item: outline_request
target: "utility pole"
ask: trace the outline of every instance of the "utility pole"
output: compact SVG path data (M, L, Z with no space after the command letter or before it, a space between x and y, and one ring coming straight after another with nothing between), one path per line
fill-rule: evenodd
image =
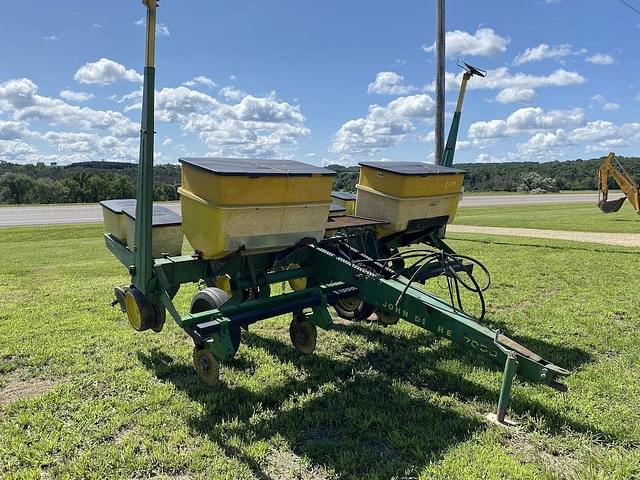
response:
M444 148L444 135L445 87L445 0L436 0L437 7L436 22L436 110L435 133L435 165L441 165L442 163Z

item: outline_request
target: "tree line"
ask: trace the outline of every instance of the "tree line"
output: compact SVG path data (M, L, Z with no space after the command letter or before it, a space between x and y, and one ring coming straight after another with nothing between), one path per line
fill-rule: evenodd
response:
M137 165L117 162L94 162L78 163L65 166L47 165L42 163L24 165L0 161L0 203L8 204L45 203L86 203L118 198L134 198L136 193ZM521 162L485 164L458 164L454 167L466 170L465 191L531 191L536 192L566 190L597 190L595 173L603 158L596 159L541 163ZM179 198L177 189L180 184L180 167L176 165L156 165L154 169L154 195L156 200L175 200ZM329 165L337 173L334 183L334 190L355 192L360 168ZM640 181L640 158L619 158L632 176ZM615 183L610 179L610 188L616 188Z
M136 197L137 166L133 164L113 162L92 162L71 164L67 166L47 165L41 163L24 165L0 162L0 203L10 204L89 203L110 199L131 198ZM156 200L178 200L177 189L180 183L180 170L178 165L159 165L154 168L154 196Z
M526 162L492 163L482 164L478 163L456 164L453 166L466 171L464 183L465 191L477 191L532 192L567 190L597 190L596 172L604 157L585 160L559 161L540 163ZM354 192L359 173L358 167L346 167L338 165L331 165L327 167L334 170L338 173L334 183L334 188L347 191ZM640 182L640 158L632 157L618 157L622 164L636 181ZM609 182L609 188L618 188L611 178Z

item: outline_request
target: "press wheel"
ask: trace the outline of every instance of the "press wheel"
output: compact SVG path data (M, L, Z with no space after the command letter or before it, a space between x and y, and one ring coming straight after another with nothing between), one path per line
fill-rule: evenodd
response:
M193 352L193 361L194 367L199 378L205 385L216 385L219 381L219 363L210 350L204 347L195 345Z
M291 322L289 330L290 332L290 337L293 345L300 353L307 354L313 353L316 347L317 335L317 328L302 315L296 314Z

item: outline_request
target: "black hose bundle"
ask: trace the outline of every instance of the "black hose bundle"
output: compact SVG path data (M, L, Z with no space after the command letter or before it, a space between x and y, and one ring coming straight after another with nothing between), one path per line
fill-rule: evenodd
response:
M439 268L442 272L441 276L446 277L451 306L460 311L466 313L463 305L460 286L478 295L481 311L478 320L482 321L486 313L486 304L483 293L490 287L491 283L490 273L486 266L476 259L469 256L432 248L423 248L399 252L386 258L381 258L374 261L370 260L359 260L354 263L373 263L378 266L380 275L391 270L388 265L400 259L404 260L417 259L410 267L396 271L388 278L401 276L408 271L413 270L405 287L395 303L397 307L410 287L416 280L421 272L430 267ZM486 283L481 286L468 266L462 267L464 261L471 263L481 269L486 276Z

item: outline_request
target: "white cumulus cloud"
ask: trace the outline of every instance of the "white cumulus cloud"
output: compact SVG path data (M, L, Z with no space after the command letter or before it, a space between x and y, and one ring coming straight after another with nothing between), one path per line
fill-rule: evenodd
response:
M184 82L183 85L192 88L196 86L201 85L211 88L218 86L213 80L205 76L197 76L191 80Z
M158 120L178 124L186 133L196 133L214 154L241 156L290 156L290 151L297 143L298 139L309 135L309 129L303 125L305 120L299 106L278 100L274 91L265 97L246 95L234 104L228 104L202 92L182 86L175 88L164 88L156 94L156 113Z
M536 93L534 89L530 88L513 87L509 87L500 91L495 98L497 102L505 104L512 103L524 103L531 102L535 97Z
M373 82L368 85L368 94L405 95L416 91L418 89L413 86L403 84L404 77L392 71L387 71L383 72L379 72Z
M435 103L432 98L424 94L397 98L384 107L372 104L366 117L354 119L344 123L335 135L330 148L330 152L342 154L345 159L355 156L370 156L380 151L394 146L405 140L415 129L413 120L420 119L425 120L433 117L435 110Z
M108 131L112 134L119 137L126 137L137 136L140 127L119 112L95 110L90 108L71 105L59 99L38 95L38 87L31 79L23 78L0 83L0 109L11 113L15 121L26 121L37 120L54 125L72 125L78 128Z
M60 97L66 100L73 102L80 103L85 102L89 100L95 96L90 93L84 92L80 92L69 90L62 90L60 93Z
M236 100L236 101L241 99L247 95L247 93L232 86L226 86L221 88L218 94L224 98L232 100Z
M541 107L526 107L517 110L508 116L506 120L496 119L495 120L474 122L468 129L468 136L473 139L492 138L497 138L516 135L522 132L540 130L548 130L582 125L587 121L583 110L579 108L575 108L571 110L553 110L546 112Z
M601 94L597 94L593 96L592 95L591 100L597 104L605 111L615 111L619 109L620 105L616 103L607 101L607 99Z
M610 65L615 63L615 59L611 55L599 53L597 53L585 59L588 62L597 65Z
M492 28L478 28L474 35L465 31L457 30L446 33L446 56L453 57L460 55L492 57L505 52L511 39L500 36ZM435 51L435 42L430 46L423 46L424 51L430 53Z
M143 76L133 69L128 69L123 65L107 58L102 58L95 62L89 62L79 68L75 74L74 79L80 83L87 84L98 84L107 85L119 81L138 82L142 82Z
M540 61L546 59L556 59L569 56L572 52L571 45L567 44L553 46L543 43L535 47L528 48L523 52L517 55L514 61L514 65L521 65L526 63Z

